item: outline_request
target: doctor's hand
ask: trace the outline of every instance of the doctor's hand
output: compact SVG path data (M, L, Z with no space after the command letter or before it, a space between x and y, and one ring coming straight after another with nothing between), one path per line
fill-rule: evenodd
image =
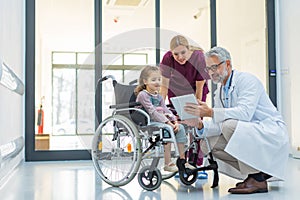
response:
M206 103L199 100L197 100L198 102L198 104L190 103L186 103L185 107L184 105L184 110L188 113L192 115L194 115L200 117L212 117L213 115L213 109L209 107Z

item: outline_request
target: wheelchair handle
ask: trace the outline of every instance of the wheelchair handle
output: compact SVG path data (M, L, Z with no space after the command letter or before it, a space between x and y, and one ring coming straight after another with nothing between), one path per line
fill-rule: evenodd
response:
M99 83L103 83L101 82L105 81L110 78L111 80L112 78L113 84L114 87L117 82L114 76L112 75L108 75L106 76L105 76L98 80L97 86L98 88Z
M133 85L138 83L138 80L136 79L134 80L130 82L129 81L129 85Z
M95 94L95 98L96 100L101 98L100 95L100 89L102 85L102 82L108 80L109 78L112 79L112 83L114 88L117 83L117 81L116 81L114 76L112 75L108 75L103 77L99 79L98 80L96 85ZM99 122L100 117L100 113L99 110L101 105L98 105L96 102L95 104L95 108L97 121Z

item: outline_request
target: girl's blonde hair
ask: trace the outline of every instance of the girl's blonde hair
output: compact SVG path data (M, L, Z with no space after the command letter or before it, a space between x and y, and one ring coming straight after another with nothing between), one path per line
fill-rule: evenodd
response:
M138 81L138 85L135 89L134 91L135 95L138 95L139 92L145 89L146 89L146 85L144 84L144 80L145 80L149 77L150 73L154 72L158 72L160 73L159 67L155 66L152 66L148 65L150 66L145 66L142 70L140 74L139 80Z
M186 47L188 49L192 51L198 50L203 51L203 49L202 48L189 45L189 43L187 39L183 36L182 35L178 35L174 37L173 37L170 42L170 49L171 51L175 49L177 47L181 45Z

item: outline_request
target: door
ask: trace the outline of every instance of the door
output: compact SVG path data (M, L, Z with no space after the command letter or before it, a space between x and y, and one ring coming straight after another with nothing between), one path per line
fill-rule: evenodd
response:
M26 160L69 160L90 159L91 140L95 131L94 96L94 64L95 34L94 21L95 17L94 0L54 0L50 1L46 0L31 0L26 2L26 23L27 27L26 50L26 78L27 82L26 87Z

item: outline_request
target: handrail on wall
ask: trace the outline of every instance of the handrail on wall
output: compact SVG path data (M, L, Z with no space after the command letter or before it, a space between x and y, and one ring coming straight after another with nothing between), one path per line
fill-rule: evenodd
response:
M13 71L13 70L8 67L8 65L3 62L0 57L0 84L4 86L10 90L15 92L21 95L25 94L24 93L24 85L23 83Z

